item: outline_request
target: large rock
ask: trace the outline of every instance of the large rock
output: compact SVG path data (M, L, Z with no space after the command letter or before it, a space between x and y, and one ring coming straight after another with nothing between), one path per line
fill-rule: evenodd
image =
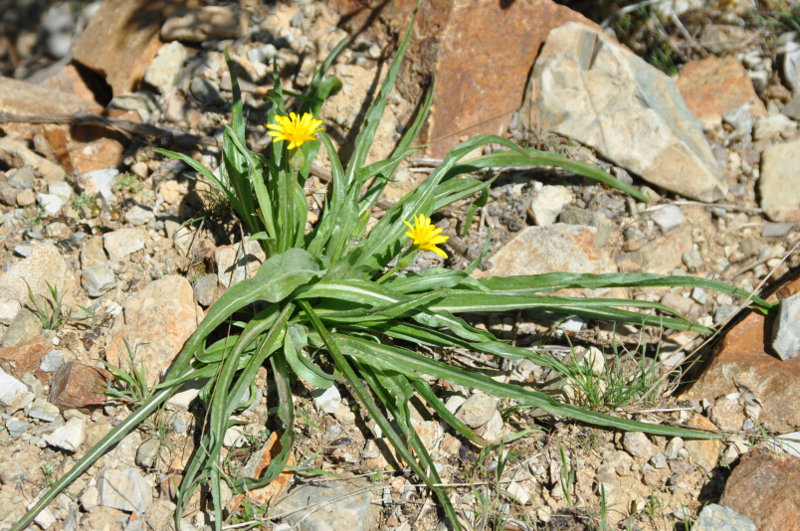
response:
M766 116L766 109L756 93L747 71L738 59L731 56L720 58L711 56L702 60L692 61L683 66L677 82L677 86L687 106L696 118L702 122L704 126L711 127L721 124L723 115L749 104L749 111L752 116Z
M370 492L363 481L353 480L341 480L319 485L303 485L273 505L277 514L288 514L287 521L298 531L332 531L344 529L351 531L366 531L375 527L375 516L372 509Z
M71 114L81 111L93 112L98 113L102 111L102 107L92 100L81 98L73 94L55 89L51 87L42 86L0 76L0 112L4 112L20 114Z
M74 60L104 76L115 96L131 91L139 83L160 45L159 32L166 15L165 11L175 2L153 2L146 0L105 0L73 47Z
M28 293L29 288L34 296L48 298L50 297L49 286L54 288L62 295L64 294L65 278L67 271L67 263L56 246L50 242L42 243L31 241L32 252L24 259L13 264L4 274L0 275L0 297L15 299L22 304L30 304Z
M764 428L772 432L784 433L800 429L800 388L797 384L800 379L800 357L782 361L766 349L768 345L774 318L768 318L756 312L752 312L727 332L704 371L694 384L681 398L691 399L714 398L747 389L753 393L763 404L759 419ZM800 279L795 279L777 291L779 298L786 298L800 291ZM775 301L777 297L773 296L767 300Z
M422 0L416 26L398 85L400 91L411 101L418 101L430 75L435 72L437 81L434 103L423 140L436 140L428 149L432 156L441 157L466 136L503 132L523 100L526 80L539 50L550 30L570 21L592 24L587 18L550 0L532 0L513 2L500 2L493 0ZM390 33L400 33L406 26L416 0L334 0L331 4L354 29L375 18L387 25Z
M777 454L761 449L755 449L745 454L728 479L721 499L720 504L731 508L750 519L759 530L770 530L779 531L793 529L800 529L800 458L783 454Z
M582 24L571 22L552 31L535 65L530 82L531 124L575 139L594 148L616 164L638 174L647 181L670 191L701 201L716 201L726 194L727 188L699 122L693 117L672 80L600 31Z
M800 221L800 140L795 140L790 142L768 146L762 154L762 170L759 182L760 204L768 217L774 221L785 222L793 222Z
M34 152L21 142L5 137L7 138L0 138L0 161L12 168L17 168L30 167L43 177L48 182L63 180L66 178L66 173L63 168Z
M106 357L109 362L124 369L129 368L128 347L133 356L137 367L143 365L148 382L153 383L157 381L162 373L171 363L203 317L202 309L195 304L191 285L184 277L177 275L170 275L150 283L144 288L125 299L121 316L117 318L112 328L112 338L106 350Z

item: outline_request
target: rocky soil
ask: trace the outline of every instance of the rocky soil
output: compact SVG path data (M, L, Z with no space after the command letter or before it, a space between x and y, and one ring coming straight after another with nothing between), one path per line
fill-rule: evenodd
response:
M568 401L626 417L724 432L724 441L697 441L606 431L557 419L448 384L437 387L448 408L490 443L481 449L456 436L420 405L413 419L468 529L800 529L800 373L797 300L800 233L800 13L788 3L704 0L651 2L637 11L605 2L567 6L550 2L435 2L423 4L403 80L378 131L373 159L387 155L414 113L423 84L436 72L436 101L425 136L430 148L401 167L385 198L393 202L418 183L455 142L479 132L501 133L517 142L596 164L646 193L647 203L560 170L518 168L501 173L465 236L466 203L454 205L435 220L449 234L447 266L459 268L478 256L489 237L492 249L478 276L556 272L621 272L700 276L783 301L775 317L747 312L745 300L697 288L615 289L597 294L663 302L694 321L719 331L712 337L527 313L474 321L511 341L558 357L576 371L573 379L561 378L528 362L507 364L468 352L451 353L453 363L549 390ZM113 0L89 2L0 1L0 447L0 530L11 526L43 491L125 416L170 363L208 309L226 288L251 274L265 257L257 242L245 240L219 194L182 164L156 153L157 146L182 151L216 169L222 128L229 118L232 82L222 53L228 49L242 83L251 147L264 148L273 59L285 88L300 91L335 44L348 34L356 37L332 69L345 86L322 107L325 128L346 154L412 4L399 0L373 11L368 0L241 2ZM296 385L299 438L290 470L265 489L229 498L228 529L444 529L431 496L395 463L344 385L319 393ZM197 389L187 389L100 460L35 520L40 529L173 529L174 491L193 446ZM272 397L265 387L225 438L226 461L239 473L257 475L273 451ZM306 190L313 217L318 214L329 175L321 159ZM182 519L181 530L210 528L212 513L199 497ZM125 386L115 368L142 376ZM413 268L442 264L421 255Z

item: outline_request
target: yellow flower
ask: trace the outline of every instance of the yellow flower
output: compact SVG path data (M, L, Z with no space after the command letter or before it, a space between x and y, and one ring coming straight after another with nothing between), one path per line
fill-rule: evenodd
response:
M404 234L411 238L414 244L418 249L432 251L441 257L447 258L447 254L436 245L446 242L450 236L441 235L442 229L432 224L431 219L422 214L418 214L414 219L414 227L409 222L404 220L404 223L409 227L410 231Z
M314 119L312 114L308 113L304 113L302 117L291 111L288 117L277 115L275 118L277 124L268 124L267 127L273 130L268 132L269 135L273 136L275 141L279 141L286 140L290 142L288 149L293 149L300 146L307 141L316 140L315 134L321 131L322 120Z

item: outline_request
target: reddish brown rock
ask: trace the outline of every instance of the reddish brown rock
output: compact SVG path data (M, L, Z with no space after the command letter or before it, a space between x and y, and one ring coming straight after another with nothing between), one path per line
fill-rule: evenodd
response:
M749 518L760 531L780 531L800 529L800 458L783 454L776 454L763 449L754 449L744 455L728 479L720 503Z
M114 95L119 95L133 90L140 81L161 43L159 32L168 12L174 7L174 2L152 2L148 0L105 0L73 47L73 56L75 61L103 75L112 89Z
M77 409L95 406L100 406L106 403L107 398L104 392L110 376L103 370L80 363L71 362L62 366L53 376L49 398L50 402L62 409Z
M596 26L583 16L550 0L534 0L511 2L500 2L496 0L422 0L414 38L410 45L405 66L398 85L401 92L411 101L418 101L429 74L435 73L437 77L436 95L425 135L425 141L434 140L428 151L432 156L441 157L464 138L485 133L502 133L508 125L513 114L522 104L526 82L539 49L552 29L570 21ZM390 2L375 0L336 0L330 3L356 29L372 17L377 18L394 33L402 31L408 22L415 0L397 0Z
M695 383L681 398L687 399L714 398L746 389L752 392L763 404L759 420L768 431L784 433L800 429L800 357L782 361L772 352L768 346L773 319L752 311L748 316L727 332L704 371ZM785 298L800 291L800 279L795 279L777 291L777 297ZM776 301L776 297L772 296L767 300Z
M86 101L95 101L95 94L86 82L74 64L68 63L38 83L40 86L57 90L61 92L70 93Z
M676 83L689 109L705 126L710 127L720 124L723 115L746 104L751 104L751 115L756 116L766 116L766 109L756 94L747 71L735 57L730 56L722 58L711 56L705 59L689 62L684 66Z
M0 348L0 368L19 379L26 373L34 373L39 366L43 357L53 348L51 342L43 337L38 337L9 348Z

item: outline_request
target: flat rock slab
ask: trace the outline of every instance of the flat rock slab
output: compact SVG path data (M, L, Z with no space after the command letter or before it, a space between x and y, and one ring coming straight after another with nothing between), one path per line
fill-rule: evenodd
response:
M103 110L101 106L92 100L83 99L73 94L52 88L0 76L0 112L4 112L20 114L71 114L82 111L99 113Z
M287 519L294 529L301 531L336 531L344 529L350 531L366 531L373 528L375 524L372 514L371 496L366 482L355 480L342 480L319 485L304 485L294 490L274 505L276 514L292 513Z
M713 399L719 396L739 392L742 388L753 392L763 405L759 419L766 429L773 432L784 433L796 430L800 425L800 388L797 384L800 379L800 357L782 361L769 349L768 345L774 319L766 317L756 312L751 312L747 317L733 327L724 337L709 363L694 385L680 399ZM779 298L786 298L800 291L800 279L794 279L778 291ZM778 299L772 295L768 300L773 301Z
M745 105L750 105L749 110L752 116L766 116L766 109L756 93L747 71L738 59L731 56L720 58L713 56L701 60L692 61L683 66L677 82L677 86L687 106L694 116L707 127L721 125L723 115Z
M720 504L731 508L750 519L759 530L778 530L800 529L800 458L783 454L776 454L763 449L754 449L743 456L727 481Z
M434 157L441 157L467 136L489 133L498 134L505 130L524 98L526 79L540 49L550 30L570 21L593 24L580 14L550 0L531 0L512 2L457 0L422 0L416 26L398 84L399 91L411 102L418 101L430 75L436 73L435 98L423 140L436 140L427 150ZM402 33L408 23L415 0L335 0L328 3L349 21L352 28L357 29L372 16L381 19L390 29L390 33Z
M723 197L728 190L700 124L688 109L675 84L671 79L597 29L581 24L570 22L552 31L535 65L530 82L530 123L572 138L592 147L617 164L639 175L647 181L672 192L701 201L714 201Z
M793 222L800 221L800 140L767 146L762 155L762 170L759 182L760 204L769 218L778 222Z

